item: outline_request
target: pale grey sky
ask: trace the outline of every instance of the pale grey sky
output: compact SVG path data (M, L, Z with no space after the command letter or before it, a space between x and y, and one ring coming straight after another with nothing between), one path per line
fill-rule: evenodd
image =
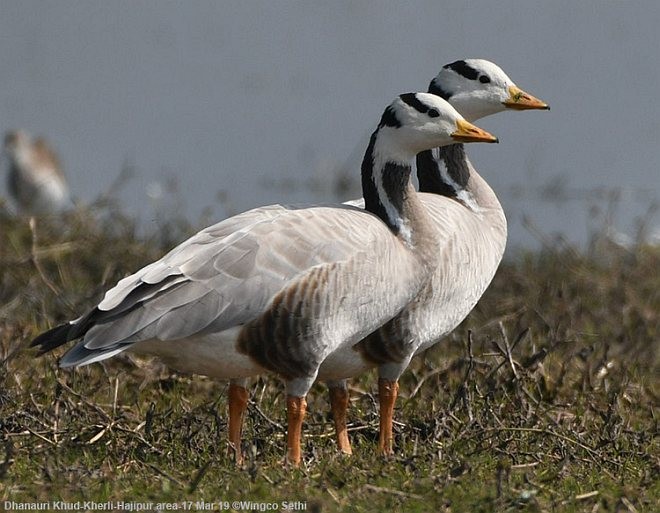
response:
M216 196L219 190L228 191L234 211L268 203L335 200L330 191L314 194L305 187L289 186L313 178L331 181L335 169L348 163L357 177L363 147L384 108L397 93L423 90L444 63L475 56L495 61L523 88L551 103L551 112L506 113L479 122L500 137L501 144L469 148L475 166L497 191L510 218L511 247L535 240L519 223L524 213L546 232L562 232L574 240L583 240L594 221L592 206L606 207L597 196L583 201L585 191L620 188L622 195L615 219L618 228L627 230L658 196L660 153L660 3L656 1L516 1L338 1L334 2L252 1L61 1L55 2L0 0L0 130L20 127L49 138L60 154L75 195L87 202L108 187L127 160L139 171L120 198L128 211L140 214L148 227L157 225L145 191L176 176L187 215L194 218L205 207L211 207L213 220L226 215ZM543 187L569 196L561 203L547 202L537 193Z

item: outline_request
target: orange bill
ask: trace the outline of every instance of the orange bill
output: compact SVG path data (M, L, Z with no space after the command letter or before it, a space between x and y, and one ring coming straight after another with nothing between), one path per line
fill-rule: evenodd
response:
M497 138L488 132L463 119L461 119L456 121L457 130L450 135L456 142L482 142L495 143L499 142Z
M507 107L516 110L529 110L533 109L544 110L549 110L550 108L548 104L522 90L516 86L513 85L509 87L509 98L502 103Z

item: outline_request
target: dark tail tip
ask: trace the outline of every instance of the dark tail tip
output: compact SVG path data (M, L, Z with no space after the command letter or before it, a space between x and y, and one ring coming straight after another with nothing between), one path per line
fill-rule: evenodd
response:
M72 326L68 322L51 329L39 335L31 342L30 347L38 347L39 349L38 355L40 356L64 344L70 340L69 335Z

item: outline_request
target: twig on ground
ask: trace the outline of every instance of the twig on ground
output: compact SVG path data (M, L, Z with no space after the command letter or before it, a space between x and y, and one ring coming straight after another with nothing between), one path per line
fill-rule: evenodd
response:
M272 425L280 430L284 430L285 429L283 425L269 418L260 408L255 402L251 401L249 403L262 418Z
M456 393L450 407L451 411L455 408L458 401L462 400L468 413L468 418L471 423L474 419L471 404L471 399L468 384L474 365L473 344L472 331L469 329L467 340L468 363L463 380Z
M366 484L363 488L370 491L382 493L386 493L397 496L407 498L412 498L421 500L423 497L419 495L403 492L403 491Z
M164 471L157 467L153 464L152 463L142 462L145 465L149 467L156 472L174 483L178 485L185 490L186 486L181 481Z
M577 500L583 500L591 498L599 495L600 492L596 490L597 491L594 491L578 495L577 494L574 498Z
M59 297L61 296L61 292L55 285L46 275L41 265L38 254L38 243L36 227L36 219L30 216L29 223L32 238L31 255L31 260L41 278L46 285L55 295Z

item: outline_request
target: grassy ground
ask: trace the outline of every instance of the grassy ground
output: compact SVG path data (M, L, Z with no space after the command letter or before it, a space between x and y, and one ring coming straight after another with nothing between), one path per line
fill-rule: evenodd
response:
M219 511L264 511L268 503L290 501L296 510L317 511L477 512L482 511L660 511L660 451L658 438L660 275L660 250L642 246L632 253L599 249L587 255L566 248L524 255L504 265L476 310L455 333L414 363L402 379L395 426L396 457L384 460L376 453L377 423L374 374L364 376L351 385L350 429L355 456L340 458L335 449L325 390L317 385L310 395L304 442L304 467L299 470L284 470L284 398L280 382L271 376L254 382L245 430L246 466L237 470L226 453L226 384L203 378L173 374L156 362L125 356L68 373L57 368L57 354L38 358L26 347L32 337L52 325L77 316L101 297L104 290L184 237L189 227L168 225L165 238L137 239L133 222L113 216L113 223L72 218L64 235L42 223L32 231L26 222L15 222L0 210L0 511L8 501L113 501L114 510L127 509L116 501L152 502L151 511L162 501L193 512L210 503ZM232 506L233 500L255 503Z

